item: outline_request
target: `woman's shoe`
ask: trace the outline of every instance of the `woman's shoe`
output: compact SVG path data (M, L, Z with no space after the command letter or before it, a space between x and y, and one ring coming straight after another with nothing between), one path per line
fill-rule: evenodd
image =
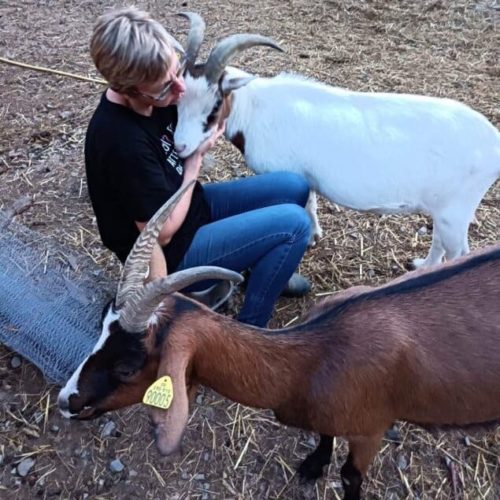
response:
M197 301L202 303L215 311L227 302L234 292L235 286L232 281L223 280L204 290L184 294Z
M311 285L308 279L297 273L293 273L286 286L282 292L280 296L288 297L297 298L305 296L311 289Z

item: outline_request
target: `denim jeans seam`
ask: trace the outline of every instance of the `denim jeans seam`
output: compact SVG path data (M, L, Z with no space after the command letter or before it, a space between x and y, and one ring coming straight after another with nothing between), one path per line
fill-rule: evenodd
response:
M295 243L294 233L284 232L280 233L276 233L272 235L268 235L260 238L251 242L246 245L238 247L238 248L224 254L219 255L215 258L208 261L206 265L216 265L215 263L220 259L224 259L228 257L236 254L242 251L246 250L252 246L261 242L267 239L272 239L277 237L286 236L291 239L291 243Z
M268 285L266 290L265 291L262 295L266 294L270 287L269 285L273 280L280 270L289 254L293 246L298 239L298 235L294 232L292 234L291 232L291 237L287 244L286 254L285 256L284 254L279 263L275 268L273 279L267 281ZM262 303L262 300L258 301Z
M271 287L271 284L275 277L278 273L290 252L293 245L297 239L297 238L294 232L284 232L280 233L276 233L272 235L265 236L233 251L217 257L218 258L223 259L229 256L245 250L249 248L253 245L267 239L285 236L288 236L288 241L285 243L287 247L275 269L272 279L268 280L266 288L254 298L254 301L257 306L263 303L266 295ZM216 265L217 258L209 261L208 265Z
M276 205L283 204L290 204L299 206L303 208L301 204L297 202L297 200L282 198L284 199L278 199L274 201L275 206Z
M305 203L303 206L298 200L290 199L283 198L274 200L272 205L265 205L259 208L268 208L277 205L285 204L296 205L304 209L307 202L307 198ZM212 207L210 207L210 217L212 222L216 222L228 218L232 217L236 215L240 215L242 214L235 214L227 215L224 217L219 217L215 218ZM258 210L257 208L252 210Z
M261 291L255 302L258 305L263 303L266 295L271 287L271 284L275 278L278 273L281 269L289 254L293 245L293 241L286 244L287 247L284 252L279 262L275 267L274 273L272 279L267 280L267 285L265 289Z

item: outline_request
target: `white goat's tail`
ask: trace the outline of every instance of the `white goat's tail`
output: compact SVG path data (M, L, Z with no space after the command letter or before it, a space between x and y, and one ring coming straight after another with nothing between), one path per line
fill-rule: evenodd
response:
M500 131L497 131L498 146L495 147L495 159L497 162L498 167L497 176L497 180L500 179Z
M500 145L496 148L497 156L498 167L497 176L497 180L499 180L500 178ZM500 141L500 131L499 133L499 143Z

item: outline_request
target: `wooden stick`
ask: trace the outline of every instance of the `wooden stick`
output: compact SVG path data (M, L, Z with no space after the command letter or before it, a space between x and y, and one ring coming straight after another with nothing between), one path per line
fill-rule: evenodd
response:
M58 75L63 76L71 77L72 78L105 85L109 84L105 80L88 77L71 73L38 66L35 66L4 58L0 56L0 62L12 65L41 72L44 72Z
M16 215L23 213L31 207L33 203L33 198L29 195L24 195L19 198L13 202L11 206L6 209L5 214L6 219L2 225L0 225L1 230L5 229L10 223Z

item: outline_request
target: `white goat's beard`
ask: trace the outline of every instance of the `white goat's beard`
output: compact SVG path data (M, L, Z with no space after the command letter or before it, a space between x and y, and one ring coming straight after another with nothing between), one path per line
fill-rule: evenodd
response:
M205 141L211 136L213 132L213 127L206 132L202 133L200 140L194 142L194 140L191 144L196 144L196 146L189 145L189 144L187 145L185 150L178 153L179 157L185 159L187 158L196 152ZM174 137L174 142L175 140L175 135Z
M213 154L209 152L203 156L202 161L201 172L203 173L211 171L215 166L215 158Z

